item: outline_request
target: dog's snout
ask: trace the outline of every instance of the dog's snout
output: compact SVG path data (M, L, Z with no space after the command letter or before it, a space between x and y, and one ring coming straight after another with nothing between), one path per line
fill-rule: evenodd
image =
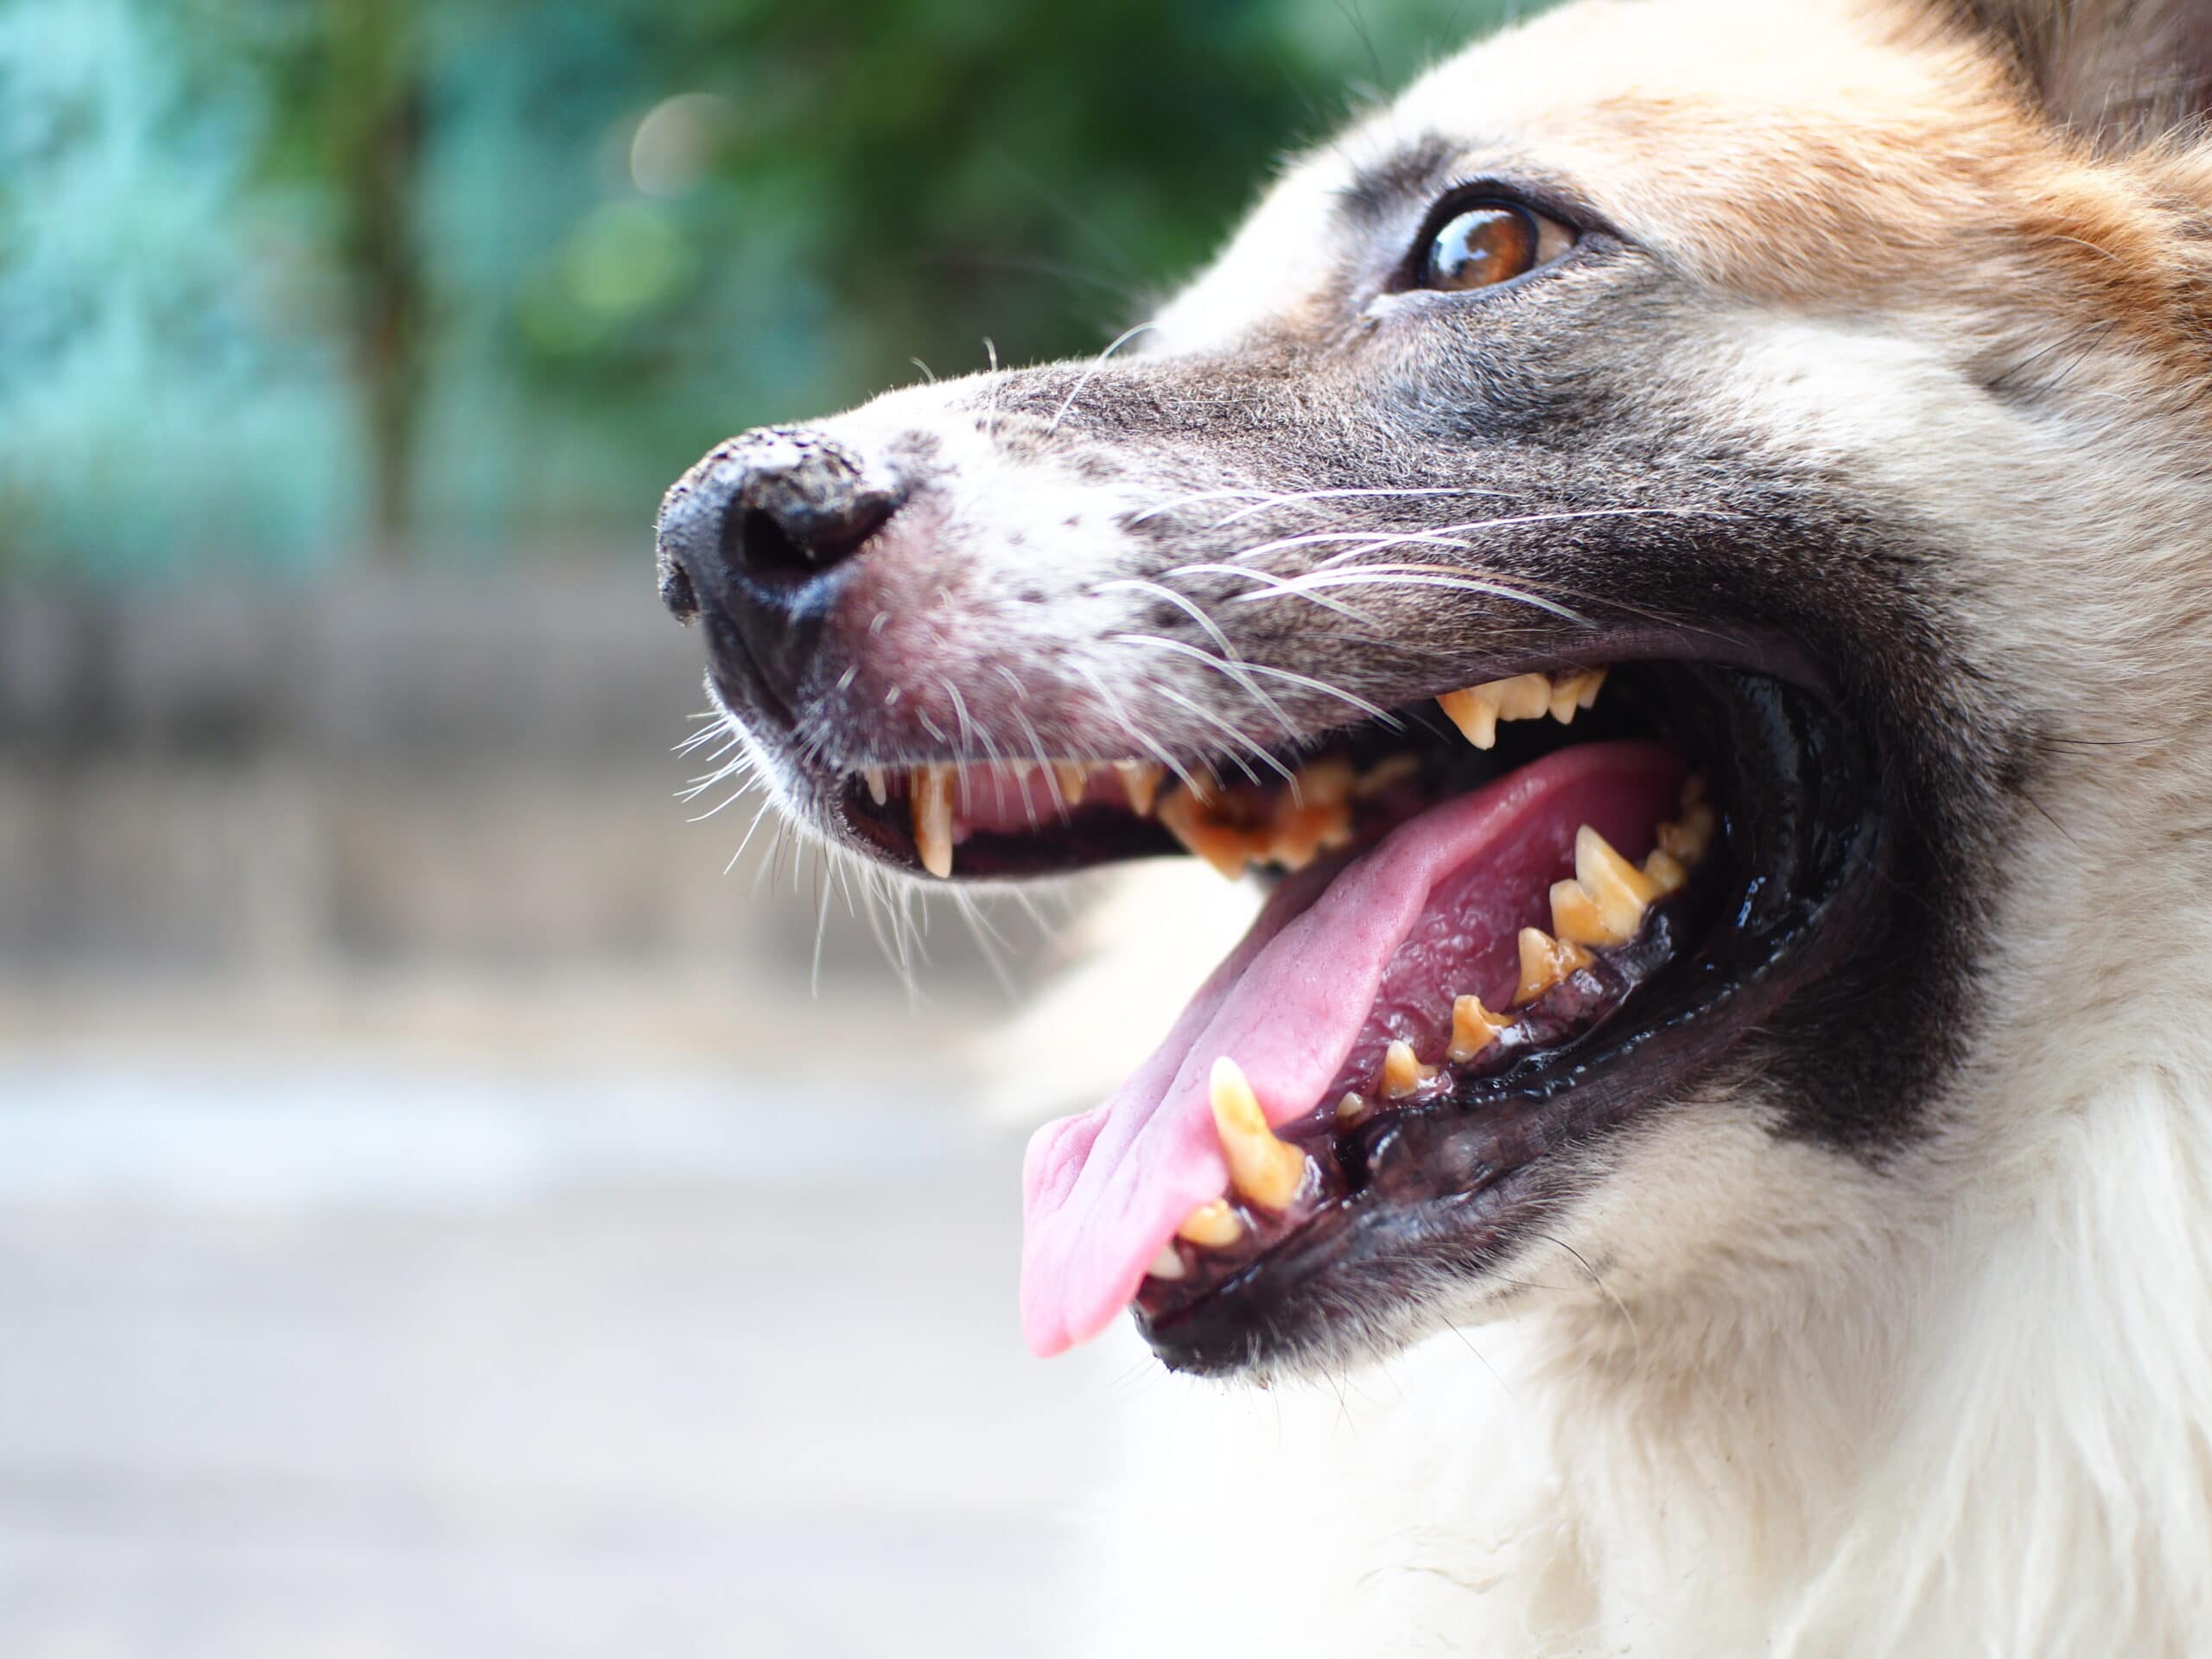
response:
M868 543L898 510L903 493L896 480L875 472L855 449L828 434L803 429L774 428L747 434L712 451L671 493L661 517L658 538L662 595L673 613L688 620L703 602L724 605L733 614L804 608L804 591Z

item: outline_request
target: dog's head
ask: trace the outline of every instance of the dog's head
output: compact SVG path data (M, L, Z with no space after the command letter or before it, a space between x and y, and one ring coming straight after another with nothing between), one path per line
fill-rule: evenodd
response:
M789 815L823 838L926 881L1013 880L1180 849L1278 882L1259 922L1136 1075L1099 1111L1045 1130L1031 1152L1025 1317L1041 1351L1090 1336L1127 1303L1171 1364L1213 1370L1337 1362L1531 1294L1517 1266L1541 1248L1570 1250L1613 1297L1797 1272L1802 1237L1870 1236L1935 1197L2012 1067L2072 1065L2066 1034L2021 1012L2119 997L2135 953L2096 944L2094 899L2138 878L2129 804L2196 781L2164 749L2094 747L2195 705L2174 639L2197 626L2211 163L2158 134L2202 102L2212 9L2143 4L1585 0L1470 50L1285 175L1208 273L1100 359L908 388L817 427L755 431L717 447L670 491L659 524L663 596L704 627L714 691Z

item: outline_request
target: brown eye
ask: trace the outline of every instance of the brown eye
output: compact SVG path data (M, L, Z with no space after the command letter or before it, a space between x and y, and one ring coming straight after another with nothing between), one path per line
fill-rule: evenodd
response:
M1514 205L1485 202L1470 207L1452 218L1438 231L1423 259L1419 285L1441 291L1463 291L1494 286L1528 273L1572 249L1576 237L1569 227Z

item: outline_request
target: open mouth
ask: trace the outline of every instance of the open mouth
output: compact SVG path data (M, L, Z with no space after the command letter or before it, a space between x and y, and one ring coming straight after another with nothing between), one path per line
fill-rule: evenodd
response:
M1318 1328L1353 1306L1407 1313L1453 1268L1458 1280L1503 1260L1558 1197L1544 1166L1688 1081L1848 944L1880 830L1872 762L1852 721L1808 681L1727 664L1649 660L1560 664L1484 683L1262 753L856 772L842 783L848 824L887 859L945 876L1035 875L1179 849L1235 875L1254 868L1276 884L1253 929L1200 990L1154 1056L1099 1109L1043 1130L1030 1151L1024 1317L1033 1347L1047 1353L1091 1336L1130 1303L1154 1348L1179 1369L1221 1371L1326 1341Z

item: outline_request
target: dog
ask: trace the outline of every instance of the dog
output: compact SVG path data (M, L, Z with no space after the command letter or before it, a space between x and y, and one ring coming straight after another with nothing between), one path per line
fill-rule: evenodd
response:
M670 490L658 526L662 598L702 631L716 707L784 813L889 884L1002 883L1184 851L1266 889L1253 928L1104 1105L1040 1130L1027 1160L1023 1324L1047 1355L1132 1316L1166 1367L1230 1385L1177 1391L1131 1431L1089 1650L1455 1656L2168 1656L2212 1653L2212 3L2183 0L1577 0L1478 43L1283 172L1210 270L1101 357L903 389L836 419L729 440Z

